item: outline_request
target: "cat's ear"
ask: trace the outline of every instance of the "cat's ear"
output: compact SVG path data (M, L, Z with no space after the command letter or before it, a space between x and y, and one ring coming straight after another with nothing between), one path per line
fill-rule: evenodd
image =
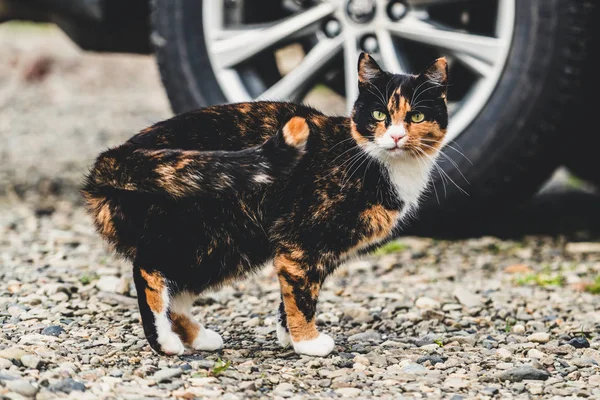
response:
M419 75L419 79L423 81L428 81L435 85L440 87L440 92L444 98L447 92L448 74L448 65L445 56L437 59L433 62Z
M384 73L383 71L372 57L368 54L364 52L361 52L358 63L358 74L359 82L362 83L368 82L380 76Z

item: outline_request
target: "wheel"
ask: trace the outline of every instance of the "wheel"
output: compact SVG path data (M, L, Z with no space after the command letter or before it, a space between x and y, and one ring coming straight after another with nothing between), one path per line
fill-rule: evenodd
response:
M323 0L272 0L257 2L245 0L202 1L196 0L155 0L152 13L153 41L162 78L174 111L178 113L210 104L258 99L284 99L309 102L326 112L343 112L351 106L357 91L356 62L360 49L368 51L388 70L398 72L416 72L442 54L449 60L451 85L448 98L451 115L447 141L429 194L424 202L419 219L407 232L430 234L456 229L452 221L463 220L465 216L484 215L489 210L516 204L530 197L558 163L552 151L567 104L576 96L585 47L580 44L588 33L583 27L586 19L586 0Z

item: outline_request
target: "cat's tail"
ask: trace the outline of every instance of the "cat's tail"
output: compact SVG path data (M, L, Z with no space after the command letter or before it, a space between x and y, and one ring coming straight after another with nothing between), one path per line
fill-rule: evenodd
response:
M161 194L171 198L178 198L202 195L217 195L237 192L270 183L289 172L303 156L309 133L309 129L305 119L300 117L292 117L281 130L261 145L238 151L202 151L171 149L141 149L131 147L127 144L107 151L101 154L87 177L83 193L97 192L99 188L114 189L126 191Z

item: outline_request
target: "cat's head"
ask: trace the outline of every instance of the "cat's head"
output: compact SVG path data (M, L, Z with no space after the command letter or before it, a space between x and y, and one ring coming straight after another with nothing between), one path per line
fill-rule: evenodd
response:
M372 57L363 52L359 58L358 68L359 84L359 94L352 112L352 135L359 145L369 154L384 162L410 158L426 158L436 155L440 148L447 129L448 121L447 100L446 102L448 69L445 58L437 59L418 75L393 74L382 70Z

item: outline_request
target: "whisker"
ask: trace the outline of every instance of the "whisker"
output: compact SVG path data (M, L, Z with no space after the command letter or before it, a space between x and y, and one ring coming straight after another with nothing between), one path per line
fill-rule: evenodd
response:
M448 155L440 151L439 154L440 154L446 158L456 169L460 174L465 181L470 185L470 183L459 168L459 167L455 161L451 159ZM422 145L432 149L434 150L438 150L434 147L426 144L425 143L421 143Z

